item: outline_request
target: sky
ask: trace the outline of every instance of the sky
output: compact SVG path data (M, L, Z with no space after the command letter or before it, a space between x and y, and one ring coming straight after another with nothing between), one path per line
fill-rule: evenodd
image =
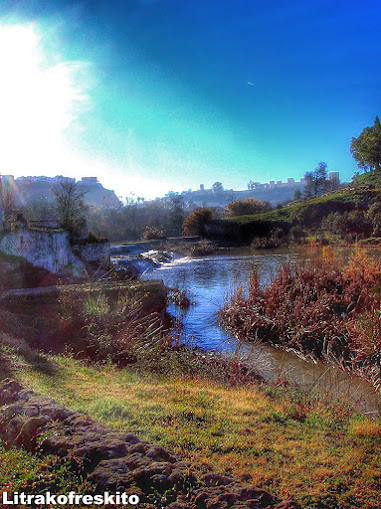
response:
M207 189L217 180L227 189L245 189L249 180L261 182L299 178L323 161L328 164L328 171L339 171L342 180L349 181L357 167L349 151L351 140L381 112L381 39L380 35L381 3L376 0L179 0L1 0L0 8L0 174L33 175L97 176L102 183L123 198L132 193L150 199L172 191L195 190L203 183Z

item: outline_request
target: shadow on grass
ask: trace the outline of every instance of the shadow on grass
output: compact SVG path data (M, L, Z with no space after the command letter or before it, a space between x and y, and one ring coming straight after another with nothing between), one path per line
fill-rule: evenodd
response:
M17 379L19 372L26 365L34 370L49 376L55 376L58 370L57 365L46 355L34 350L22 339L17 339L5 333L0 333L0 379L11 378Z
M2 380L8 378L13 378L13 372L10 365L9 359L5 357L1 352L0 354L0 380Z

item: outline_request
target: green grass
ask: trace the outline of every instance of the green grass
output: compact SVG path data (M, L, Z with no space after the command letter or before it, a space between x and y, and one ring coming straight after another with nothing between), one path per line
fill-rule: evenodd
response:
M6 448L0 439L0 487L10 493L19 490L26 480L35 478L41 465L44 463L35 455L29 453L22 449L18 449L13 447L9 449Z
M39 393L52 397L73 410L86 412L96 419L116 428L133 432L142 438L169 448L185 459L197 462L267 489L281 498L295 498L306 508L328 508L343 509L358 507L370 509L381 506L381 457L380 424L354 414L344 405L336 406L322 397L307 395L291 389L250 386L231 387L203 380L154 376L136 373L128 369L118 370L110 366L99 368L87 366L76 360L58 356L45 358L45 362L29 361L27 355L21 356L9 346L3 352L0 377L10 374ZM32 475L39 462L33 457L25 456L25 475ZM4 460L4 450L0 450L0 460ZM2 374L3 365L8 367ZM24 457L21 452L20 466Z
M381 187L381 172L373 171L369 172L367 172L360 175L354 180L353 185L358 186L368 185L372 185L379 188Z
M344 188L334 193L304 201L287 205L280 209L276 209L262 214L249 215L232 217L222 219L223 222L228 222L238 224L247 224L253 222L277 222L282 221L291 223L297 217L301 218L307 217L311 210L322 205L336 206L340 207L340 204L347 204L368 206L372 202L379 200L381 185L381 176L374 172L369 172L356 178L354 182L349 184ZM374 189L364 189L363 186L374 186Z

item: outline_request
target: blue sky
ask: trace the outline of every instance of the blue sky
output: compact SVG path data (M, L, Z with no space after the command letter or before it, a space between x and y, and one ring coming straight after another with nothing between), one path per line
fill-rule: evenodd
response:
M40 59L34 72L36 87L32 92L17 90L18 95L27 93L43 114L24 108L17 123L25 125L22 132L1 130L9 138L8 147L13 147L11 136L17 136L17 143L29 147L16 161L13 150L0 161L2 173L34 174L97 175L106 186L116 189L118 195L125 196L132 192L150 198L172 190L196 189L202 182L208 187L218 179L227 188L244 189L250 179L263 182L301 176L325 160L330 171L340 171L342 180L349 180L357 166L349 153L350 141L380 113L381 70L380 3L376 1L254 0L173 0L5 1L0 6L0 26L28 27L36 37L36 51ZM46 105L47 90L53 85L57 91ZM26 90L31 81L26 73L23 82ZM16 52L14 59L20 58L20 69L27 66ZM23 123L23 114L32 118ZM44 145L43 140L47 135L49 143ZM10 85L5 93L12 94Z

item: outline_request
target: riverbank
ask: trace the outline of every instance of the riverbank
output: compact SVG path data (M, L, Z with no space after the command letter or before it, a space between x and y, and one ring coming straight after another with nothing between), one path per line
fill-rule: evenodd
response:
M240 288L220 312L220 322L239 341L263 341L310 358L336 364L344 370L361 376L372 383L377 391L381 388L381 376L379 359L381 350L379 329L380 295L378 287L381 264L379 256L372 256L364 249L356 248L349 256L340 251L326 248L319 252L310 250L307 257L300 258L296 264L287 263L281 267L267 286L261 287L258 274L254 272L250 278L250 287L246 295Z
M90 358L79 360L78 353L47 355L30 348L20 339L2 335L0 355L0 379L12 378L41 394L53 398L71 410L87 413L96 420L114 428L136 434L142 439L169 449L185 460L272 492L277 501L288 498L296 499L304 509L374 509L380 506L381 478L381 422L372 415L359 415L341 391L340 400L335 400L333 392L316 387L307 391L290 385L283 371L279 369L277 380L265 385L258 376L242 377L237 358L231 357L228 364L217 363L216 358L195 354L179 345L169 349L168 338L151 336L148 329L140 329L136 342L123 342L134 355L127 367L112 365L112 357L105 355L94 364ZM165 271L170 272L179 281L184 281L184 272L201 275L203 268L206 281L217 281L225 293L233 271L242 276L242 262L250 274L253 260L263 271L263 282L269 281L288 255L266 257L216 256L200 259L187 259L164 265L151 276L156 279ZM7 451L0 445L0 478L10 490L20 489L27 479L49 479L60 488L87 489L78 477L58 463L52 469L37 455L14 449ZM104 329L102 324L110 322L109 308L103 298L85 298L74 313L70 303L78 301L72 295L68 301L64 299L66 318L72 340L85 332L93 339L102 339L101 345L110 347L110 329ZM210 320L215 303L208 294L209 307L204 310ZM122 332L119 337L127 339L132 336L123 334L123 320L112 325ZM126 301L117 299L122 307L113 309L121 319ZM85 329L72 324L85 317ZM194 311L204 306L204 299L201 304L193 306ZM192 269L195 262L197 270Z
M51 397L71 410L87 413L96 420L117 429L131 431L143 439L160 445L171 450L186 461L196 462L223 474L268 490L279 500L287 498L294 498L306 509L328 508L332 509L375 508L380 506L381 442L381 423L359 415L343 402L333 402L331 397L311 392L307 394L285 386L238 385L234 386L194 377L170 376L155 376L144 371L138 372L129 368L116 369L111 366L95 367L69 357L43 355L32 360L20 354L21 349L3 346L0 378L11 376L40 394ZM10 490L21 489L23 479L37 474L42 463L38 457L14 450L6 451L0 444L0 477ZM71 475L62 471L52 474L56 481L68 484ZM13 470L11 476L6 459L11 459Z

